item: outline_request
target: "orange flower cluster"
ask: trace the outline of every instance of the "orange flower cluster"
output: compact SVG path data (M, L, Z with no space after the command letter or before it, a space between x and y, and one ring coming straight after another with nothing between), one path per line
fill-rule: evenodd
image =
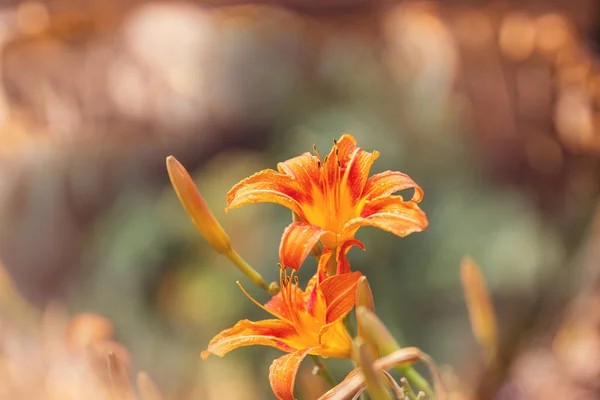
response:
M233 261L254 283L269 291L273 297L263 306L244 291L251 300L273 317L259 322L243 320L215 336L201 356L205 359L211 354L221 356L241 346L260 345L275 347L287 353L272 363L269 376L272 390L279 399L293 400L295 376L302 360L308 355L315 357L352 358L360 364L366 347L355 343L344 323L344 319L359 301L361 320L367 322L367 327L358 322L359 334L376 348L374 353L399 351L399 346L385 335L386 330L380 327L372 334L372 293L357 288L368 284L360 272L352 272L345 253L353 246L364 247L354 236L360 226L374 226L402 237L425 229L428 223L425 213L417 206L423 197L423 190L408 176L399 172L386 171L369 177L370 168L380 153L362 150L351 135L344 134L334 145L329 154L322 159L314 148L314 154L306 153L278 164L277 171L269 169L257 173L236 184L227 195L228 210L247 204L259 202L275 202L288 208L294 212L294 222L286 228L281 239L279 254L281 266L279 287L275 284L268 285L233 249L228 237L210 211L184 168L172 157L167 158L167 166L172 183L181 201L201 233L212 246ZM318 269L303 291L294 273L311 252L319 258ZM363 376L369 386L369 369L362 365L363 375L352 372L352 384L360 383ZM348 389L348 383L342 384L327 393L327 398ZM407 200L393 193L414 188L414 194ZM414 360L400 355L404 363Z

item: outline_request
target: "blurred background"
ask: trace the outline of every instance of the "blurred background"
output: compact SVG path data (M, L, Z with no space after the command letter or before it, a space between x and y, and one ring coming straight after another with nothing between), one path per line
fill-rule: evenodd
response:
M187 167L240 254L270 281L278 278L277 258L280 235L291 220L289 210L267 203L224 212L227 191L242 178L306 151L315 143L323 155L343 131L353 134L362 148L382 152L372 171L399 170L410 175L426 191L422 206L431 221L428 230L402 239L368 227L358 232L368 251L348 253L352 265L369 277L379 315L404 342L431 354L442 367L456 398L541 399L600 399L600 163L600 10L596 1L387 1L365 0L197 1L87 0L9 1L0 4L0 260L7 272L1 287L9 294L12 280L23 301L7 295L1 313L0 343L0 398L31 398L33 388L56 387L73 389L81 377L75 360L58 363L60 347L47 346L63 334L53 323L85 311L110 319L92 322L89 329L108 329L129 354L131 371L146 370L169 399L269 399L268 367L278 350L251 347L201 362L199 355L212 336L242 318L260 319L265 316L237 288L238 271L205 243L186 215L168 181L164 157L173 154ZM501 325L501 367L487 372L471 330L460 284L459 262L467 254L479 262L491 291ZM307 363L301 369L296 389L300 399L316 399L325 389ZM335 377L342 378L350 365L333 362ZM310 259L301 271L307 279L316 262ZM246 285L261 303L267 295Z

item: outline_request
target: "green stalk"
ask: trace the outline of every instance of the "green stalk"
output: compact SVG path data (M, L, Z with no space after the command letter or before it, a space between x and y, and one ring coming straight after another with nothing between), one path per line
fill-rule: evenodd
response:
M268 285L262 276L254 269L232 248L231 251L225 254L229 260L235 264L237 268L255 284L262 289L273 295L279 291L279 287L275 284Z
M320 358L316 355L311 354L310 357L315 365L316 369L314 373L321 378L326 382L332 386L330 387L336 387L337 383L330 373L327 367Z

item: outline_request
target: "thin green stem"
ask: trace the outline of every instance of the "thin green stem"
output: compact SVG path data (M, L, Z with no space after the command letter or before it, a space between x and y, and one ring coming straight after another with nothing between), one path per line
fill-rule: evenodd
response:
M320 358L316 355L311 354L310 357L315 365L316 369L314 374L320 377L329 384L333 387L337 385L337 383L330 373L327 367Z
M233 249L225 255L236 265L236 267L245 275L255 284L262 289L273 295L279 291L279 287L275 284L268 285L262 276L254 269Z

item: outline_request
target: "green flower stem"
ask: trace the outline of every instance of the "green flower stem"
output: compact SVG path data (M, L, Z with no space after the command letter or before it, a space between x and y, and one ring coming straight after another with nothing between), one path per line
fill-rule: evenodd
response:
M327 367L320 358L316 355L311 354L310 357L315 365L316 369L314 374L320 377L334 388L337 384L337 383L330 373Z
M225 254L229 259L231 261L235 264L237 268L255 284L262 289L273 295L279 292L279 288L277 284L272 283L268 285L262 276L254 269L232 248L231 251Z

